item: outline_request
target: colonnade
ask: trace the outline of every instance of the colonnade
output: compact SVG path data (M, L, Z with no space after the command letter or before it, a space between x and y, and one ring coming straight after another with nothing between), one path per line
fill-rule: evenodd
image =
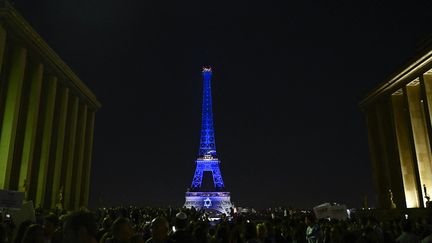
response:
M66 209L75 209L81 206L86 206L88 201L92 153L95 112L100 105L92 93L20 16L1 16L4 20L0 26L0 189L25 191L27 201L32 199L36 207L52 208L61 205Z
M361 105L365 113L368 128L370 149L372 160L372 167L375 186L378 196L377 200L380 208L390 208L392 204L402 208L412 208L425 207L428 197L432 195L432 151L431 147L432 135L432 54L428 53L398 75L392 80L379 87L363 101Z

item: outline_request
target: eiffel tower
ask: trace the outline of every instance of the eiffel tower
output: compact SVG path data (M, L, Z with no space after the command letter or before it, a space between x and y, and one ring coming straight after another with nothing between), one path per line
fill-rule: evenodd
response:
M211 88L211 79L212 73L211 68L203 68L202 72L203 78L203 91L202 114L202 121L200 145L198 158L196 160L196 167L191 187L191 190L186 192L186 199L184 207L189 208L193 207L198 210L214 211L219 213L223 213L229 215L230 211L233 206L230 200L230 193L225 191L225 189L219 165L220 165L220 161L217 157L214 133ZM213 190L207 191L203 191L202 184L203 176L204 172L211 172L214 186Z

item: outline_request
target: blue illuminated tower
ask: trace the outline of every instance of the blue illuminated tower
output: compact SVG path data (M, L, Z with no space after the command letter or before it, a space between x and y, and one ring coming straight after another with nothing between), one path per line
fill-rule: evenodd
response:
M217 157L214 133L211 89L211 78L212 72L210 68L203 68L203 91L202 114L202 122L199 155L196 161L196 167L193 180L192 179L191 191L186 192L186 201L184 206L188 208L194 207L198 209L213 210L222 213L228 214L232 205L230 199L230 193L224 191L224 185L219 166L220 162ZM206 171L211 172L213 178L214 190L210 191L202 191L201 184L202 186L203 173Z

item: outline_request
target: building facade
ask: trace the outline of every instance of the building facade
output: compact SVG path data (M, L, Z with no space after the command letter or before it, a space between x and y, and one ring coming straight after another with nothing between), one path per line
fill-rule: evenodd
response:
M61 205L66 209L75 209L81 206L86 206L88 201L95 112L101 106L94 95L74 73L44 41L8 2L1 0L0 5L0 184L0 189L24 191L28 200L33 200L36 207L52 208Z
M374 182L379 208L420 208L425 207L429 199L429 192L432 192L432 156L431 151L432 128L431 124L432 118L432 49L429 49L414 59L400 71L367 95L360 105L365 115L367 124Z

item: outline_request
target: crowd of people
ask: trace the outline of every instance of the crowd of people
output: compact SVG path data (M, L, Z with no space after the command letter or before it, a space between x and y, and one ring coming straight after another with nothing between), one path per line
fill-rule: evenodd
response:
M228 216L222 215L217 220L207 212L190 209L120 207L116 208L102 208L95 211L82 210L68 213L57 210L49 212L37 211L35 221L28 220L15 227L13 219L3 219L0 225L0 242L29 243L140 243L178 242L199 243L286 243L369 243L392 242L399 243L432 242L432 226L429 215L413 220L404 217L391 220L380 221L373 217L352 217L346 220L316 219L312 212L291 210L287 215L287 210L268 210L250 214L234 213Z

